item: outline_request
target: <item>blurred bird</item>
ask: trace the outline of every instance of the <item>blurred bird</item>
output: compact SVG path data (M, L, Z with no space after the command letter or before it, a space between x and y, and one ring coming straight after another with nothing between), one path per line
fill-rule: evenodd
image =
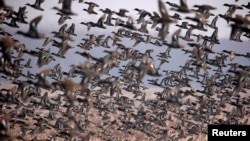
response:
M188 13L193 12L193 10L188 8L187 1L188 0L180 0L180 5L173 3L167 2L169 1L165 2L171 6L171 10L178 11L176 12Z
M99 7L99 5L93 2L84 2L84 3L89 5L88 9L82 9L85 11L89 13L90 14L96 14L97 16L98 13L94 11L94 10L95 7Z
M179 29L175 31L172 36L172 41L169 45L169 43L163 43L166 45L170 47L171 48L182 48L185 46L179 43L179 36L181 32L181 29Z
M165 4L160 0L158 0L158 5L161 16L161 25L162 23L161 32L161 37L160 35L161 39L163 39L164 40L169 31L168 32L169 28L169 24L172 23L176 23L177 21L173 19L170 18L167 11Z
M54 7L52 8L58 11L64 15L78 15L71 10L71 6L72 0L63 0L62 3L62 8L61 9L57 7Z
M42 16L38 16L32 20L29 25L29 29L28 32L18 31L17 30L17 34L19 34L23 35L27 37L34 38L39 38L37 39L44 38L45 38L45 34L39 33L38 30L37 26L41 20L42 18Z
M39 10L44 11L43 7L42 9L40 5L42 4L40 3L42 3L46 0L35 0L35 2L36 3L32 4L29 3L25 4L35 9Z

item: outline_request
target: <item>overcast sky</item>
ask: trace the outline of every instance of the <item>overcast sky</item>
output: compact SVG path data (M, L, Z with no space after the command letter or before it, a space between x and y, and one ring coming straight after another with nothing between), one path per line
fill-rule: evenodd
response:
M150 12L154 11L159 12L158 7L157 0L91 0L101 6L95 10L100 14L96 15L90 15L81 9L88 7L88 4L80 3L76 0L72 2L72 10L78 14L78 16L74 16L72 20L76 23L79 23L83 21L95 21L103 14L97 9L104 8L109 8L117 12L120 8L124 8L131 11L127 14L135 19L139 18L138 17L137 13L134 8L144 9ZM42 6L45 10L44 12L38 11L33 9L29 7L28 9L29 13L28 20L30 20L36 16L42 14L44 17L39 27L39 28L43 28L44 26L49 30L53 29L58 26L51 26L56 24L55 21L60 17L54 14L57 12L51 8L55 6L61 7L61 4L58 4L58 0L45 0ZM223 14L227 11L227 6L221 6L225 3L233 3L239 5L246 4L250 1L246 0L240 0L235 3L235 0L187 0L187 4L191 9L195 4L198 5L206 4L215 6L218 9L211 11L214 15ZM227 38L230 32L230 28L223 19L219 19L217 25L220 27L219 32L219 38ZM6 0L6 3L12 6L17 10L19 6L22 6L27 3L34 3L35 0L24 0L20 1L12 0ZM245 15L249 10L244 9L242 10L236 10L236 14ZM175 0L169 0L169 2L178 3L180 1ZM168 10L169 14L172 15L176 12ZM183 19L189 14L182 14ZM213 17L209 17L209 21L211 21ZM167 9L171 8L166 4ZM173 30L176 29L173 25L172 27ZM103 31L102 29L97 32ZM84 0L89 2L90 0ZM193 16L190 13L189 16ZM53 24L49 26L49 24ZM165 2L167 1L162 0ZM80 27L83 28L85 27ZM209 32L210 34L210 29Z
M78 3L78 1L72 1L72 11L79 14L76 16L72 16L72 19L65 22L69 27L72 23L76 23L76 32L77 36L74 42L69 43L76 48L70 50L67 54L67 60L58 58L56 62L52 62L50 65L52 66L60 62L64 68L68 69L69 65L73 64L77 64L86 60L78 55L74 54L77 49L76 45L83 41L81 39L86 38L86 34L91 34L93 33L98 35L102 34L109 35L113 35L109 32L113 31L117 31L118 27L108 27L106 30L102 29L94 28L88 31L86 26L79 24L81 22L86 22L91 21L96 22L99 17L102 16L102 12L98 10L108 8L109 8L117 12L120 8L124 8L130 11L128 15L132 17L136 20L139 16L135 10L135 8L144 9L150 12L154 11L159 12L158 5L158 0L91 0L93 2L97 3L101 7L97 7L95 11L97 11L99 15L90 15L82 9L88 7L88 5L83 3ZM51 31L57 31L60 27L57 22L59 18L59 15L56 15L57 11L52 9L52 7L56 6L60 8L62 4L58 4L58 0L44 0L46 1L40 6L46 10L44 11L39 11L27 6L28 15L27 21L31 21L35 17L39 15L43 15L43 20L39 23L38 28L39 31L47 34L48 37L52 37ZM249 39L242 37L243 43L240 43L228 40L230 35L231 29L224 19L219 18L217 24L219 28L219 38L222 44L214 46L215 51L220 51L224 49L230 50L234 51L238 53L243 53L250 52L249 43ZM230 3L240 5L248 3L248 0L239 0L239 2L235 2L235 0L187 0L187 4L191 9L195 4L199 5L206 4L214 6L218 9L211 11L214 15L222 14L226 13L228 7L223 6L224 3ZM13 34L13 37L23 42L29 48L41 47L44 40L38 39L32 39L15 34L17 29L10 28L6 25L2 25L6 30ZM184 65L188 55L183 55L183 53L178 50L175 50L171 52L174 56L169 63L162 67L166 69L178 70L180 65ZM5 0L6 4L11 6L17 11L19 6L23 6L27 3L33 4L35 0ZM159 48L150 46L142 43L135 48L143 52L147 49L152 48L156 51L152 54L155 55L160 52L165 51L166 48ZM235 62L239 62L245 65L249 65L249 59L243 58L236 58ZM95 48L88 52L101 56L104 55L103 54L100 48ZM195 34L202 33L200 34L210 36L214 30L209 28L207 32L201 32L197 30L194 31ZM167 38L168 41L170 41L171 34L178 28L173 23L170 27L170 33ZM19 30L27 31L30 25L18 23L20 27ZM245 15L250 11L245 9L241 10L236 10L236 14ZM135 41L125 40L124 44L131 48ZM170 10L170 6L166 5L170 16L176 12ZM187 16L194 16L194 14L181 14L182 18L183 19ZM154 29L152 30L149 29L151 34L155 36L158 34ZM57 53L58 49L53 47L51 51ZM169 2L179 3L179 1L175 0L169 0ZM182 30L181 35L184 36L186 31L187 30ZM214 17L209 17L209 24ZM113 72L117 74L117 69L114 69ZM32 60L35 67L36 60ZM49 66L45 66L41 69L47 68ZM126 17L122 19L126 21ZM140 24L135 26L140 27ZM90 0L84 0L89 2ZM115 14L113 17L117 17ZM185 20L183 20L178 23L180 23ZM183 41L184 44L187 43ZM114 48L109 49L113 50ZM191 23L191 21L187 21ZM49 48L48 46L45 48Z

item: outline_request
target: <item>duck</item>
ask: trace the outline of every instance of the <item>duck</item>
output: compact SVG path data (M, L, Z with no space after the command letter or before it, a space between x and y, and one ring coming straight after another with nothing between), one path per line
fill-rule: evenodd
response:
M163 0L158 0L158 5L161 16L161 25L162 23L161 32L161 37L160 35L161 39L163 39L164 40L169 31L168 32L169 28L169 24L171 23L175 23L178 21L174 19L172 19L169 17L165 4L161 1Z
M33 84L29 81L23 81L17 80L19 81L13 81L13 83L18 85L18 92L21 92L21 98L20 96L21 102L26 103L29 101L30 101L31 92L30 94L30 92L35 89L35 85Z
M235 37L237 35L241 36L244 31L246 35L247 34L250 34L250 30L248 26L249 24L249 20L250 14L246 14L245 16L240 15L236 14L238 15L234 15L236 16L230 19L230 21L234 23L230 24L232 28L231 33L231 35ZM241 37L236 37L239 38Z
M53 53L51 54L58 56L59 57L66 58L65 55L68 51L69 49L74 48L68 44L68 40L66 39L62 39L62 42L60 47L58 48L60 48L57 54L53 54Z
M137 29L134 25L134 21L132 17L130 16L128 16L128 19L125 24L119 24L119 25L127 28L133 30L137 30Z
M188 29L187 25L188 27L188 22L182 22L180 25L178 24L175 25L179 27L179 28Z
M130 11L124 8L120 8L119 11L120 12L116 12L114 11L115 14L121 17L129 17L125 14L129 12Z
M209 41L213 43L220 44L218 37L218 28L214 29L214 31L210 37L206 36L203 37L204 40Z
M239 27L235 25L231 25L231 29L230 38L228 39L238 42L243 42L241 39L241 34L242 36L243 32Z
M196 29L204 31L208 31L207 30L204 26L206 26L208 21L205 16L205 15L201 13L197 13L196 12L195 17L185 17L185 19L187 19L191 20L198 23L197 24L197 25L190 24L188 25Z
M73 22L71 25L65 32L69 35L77 36L77 34L75 34L75 24Z
M187 1L188 0L180 0L180 5L173 3L171 3L167 1L166 3L170 5L171 6L171 10L172 10L183 13L189 13L193 12L193 10L188 8Z
M118 18L112 18L112 20L115 20L115 26L121 25L125 25L123 24L126 22L121 19L117 17Z
M66 29L68 25L66 22L65 24L64 24L59 28L58 32L54 31L50 32L54 34L54 37L62 38L65 34L66 33Z
M0 0L0 10L5 9L12 9L12 7L11 7L7 5L6 5L4 0Z
M143 37L142 36L139 36L135 37L135 42L133 46L134 47L135 47L142 42L145 42Z
M246 5L242 4L241 6L247 8L245 9L250 9L250 3L249 1Z
M203 35L199 34L193 34L191 35L197 37L197 38L196 42L200 42L201 40L202 38L203 40Z
M49 52L49 51L42 49L38 54L37 66L40 68L45 65L49 64L52 60L56 60L51 55Z
M32 20L31 21L29 25L29 29L28 32L18 31L17 30L17 34L20 34L30 38L34 38L41 39L45 38L45 34L41 33L38 32L38 28L37 27L39 23L42 19L42 15L36 17Z
M60 17L57 22L58 22L59 25L61 25L68 19L72 19L70 16L59 13L56 13L60 15Z
M51 87L50 83L49 82L47 77L50 75L52 69L51 68L47 68L43 70L39 73L37 74L36 75L36 79L38 79L37 82L34 83L35 86L41 87L46 89L50 89Z
M11 27L15 28L19 28L19 25L18 25L15 17L12 17L10 23L8 23L4 21L3 23Z
M88 9L82 9L85 11L89 13L89 14L93 14L97 15L98 13L94 11L95 6L96 7L99 7L99 5L93 2L84 2L84 3L89 5Z
M151 27L151 29L153 29L160 23L161 23L162 20L161 19L160 15L156 12L154 11L152 16L150 18L153 23Z
M24 19L26 18L25 15L27 13L26 8L26 6L22 7L19 7L18 12L14 12L14 13L16 16L16 21L21 23L28 24L28 22Z
M96 23L89 21L91 22L84 23L86 22L82 22L79 24L83 24L87 26L87 30L89 31L92 27L96 27L106 29L106 27L104 25L104 21L106 17L106 14L103 14L98 20Z
M78 15L71 10L71 6L72 0L63 0L62 3L62 8L61 9L57 7L53 7L52 9L56 10L63 14L64 15Z
M200 5L196 5L192 6L198 8L198 9L193 11L198 12L199 12L206 15L209 15L210 11L210 10L214 10L218 8L215 7L210 5L204 4Z
M186 41L192 41L194 40L190 38L191 35L193 30L195 29L191 27L186 31L185 37L181 36L179 37Z
M12 54L15 48L17 51L21 46L21 44L15 41L10 37L2 37L0 40L1 51L2 55L1 57L9 64L12 64Z
M227 12L226 13L222 15L223 14L219 14L220 17L226 20L226 21L228 24L231 19L233 15L236 11L237 9L242 10L243 8L242 7L235 4L229 4L225 3L224 5L223 3L223 6L227 6L228 8Z
M49 37L46 37L42 45L42 47L44 47L48 45L49 43L54 41L55 40Z
M6 18L4 13L0 13L0 24L4 23L4 22Z
M112 13L113 14L115 12L108 8L102 9L102 8L99 10L106 14L111 14Z
M31 64L30 66L31 62L31 58L29 58L23 66L26 68L32 68Z
M4 112L1 114L0 121L0 128L1 126L0 133L0 140L5 141L14 141L16 138L13 136L12 135L10 131L10 127L9 127L11 123L12 118L13 118L11 114L11 113Z
M184 45L180 44L179 41L179 36L181 32L181 29L177 29L173 34L172 37L172 41L169 45L169 43L162 43L172 48L178 48L176 49L180 48L184 48Z
M83 86L75 82L70 78L65 78L64 80L59 82L60 86L62 87L64 91L64 95L67 99L71 106L74 105L74 91L78 90L82 90L83 87L81 87Z
M150 16L152 16L151 13L143 9L140 9L136 8L133 10L138 11L138 14L140 14L138 19L137 20L137 24L139 24L143 21L146 16L152 17Z
M41 4L42 3L46 0L36 0L34 4L27 3L26 5L27 5L35 9L39 10L44 11L44 9L40 7L42 6L40 6Z
M172 18L178 20L182 20L181 15L177 13L174 13L174 15L170 16Z
M243 69L235 72L236 76L237 82L236 86L233 91L233 94L237 94L243 89L245 84L249 78L250 77L250 73L249 69Z
M109 26L114 26L114 24L112 22L112 18L113 12L109 13L107 17L105 22L103 23Z
M218 15L214 17L210 24L206 24L211 28L214 28L212 29L218 28L216 25L218 19Z
M137 30L144 33L149 33L148 28L147 30L147 25L152 22L149 22L143 19L141 22L141 25L139 29Z
M149 76L154 76L158 77L162 75L158 72L159 68L156 68L155 66L155 62L152 57L149 61L148 58L151 58L147 56L149 55L144 54L141 59L141 63L140 64L137 68L138 72L138 76L137 81L140 82L141 82L141 81L145 75L146 74L151 75Z

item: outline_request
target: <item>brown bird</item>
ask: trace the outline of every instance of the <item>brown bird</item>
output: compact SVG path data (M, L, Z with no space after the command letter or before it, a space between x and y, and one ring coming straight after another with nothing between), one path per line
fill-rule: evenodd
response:
M77 36L77 34L75 34L75 24L73 22L71 25L65 32L69 35Z
M234 60L236 55L235 56L235 52L232 51L229 56L230 61L233 61Z
M125 14L129 12L129 10L122 8L121 9L120 7L119 12L113 12L116 14L121 17L129 17Z
M58 22L59 25L63 24L67 19L73 19L71 17L67 15L60 14L59 13L60 17L57 22Z
M82 90L82 85L79 84L74 82L71 78L65 78L64 81L62 81L61 85L64 91L64 95L65 95L71 106L72 105L74 104L74 92L76 92L78 90Z
M226 6L229 7L227 11L224 15L220 14L218 15L227 21L228 24L231 19L233 15L236 11L238 9L242 10L243 8L242 7L235 4L228 4L226 3L222 6Z
M53 41L54 40L49 37L46 37L42 45L43 47L48 45L49 43Z
M22 46L21 45L20 43L15 41L10 37L2 37L0 41L1 50L0 50L2 54L3 59L6 61L8 62L6 63L12 63L12 54L14 49L20 50L18 49Z
M151 22L145 21L147 20L142 19L141 22L141 27L137 30L144 33L149 33L148 29L147 28L147 24Z
M78 15L76 13L72 12L71 7L72 0L63 0L62 3L62 8L61 9L57 7L53 7L53 9L54 9L65 15Z
M11 7L6 5L4 0L0 0L0 10L5 9L11 9Z
M0 131L0 140L3 141L14 141L16 138L13 136L12 135L10 131L10 122L12 118L11 119L11 115L12 114L3 112L0 117L0 128L1 126Z
M36 77L38 80L35 84L36 85L43 88L47 89L51 88L51 86L49 82L47 77L48 77L51 72L51 69L49 68L47 69L46 69L37 74Z
M57 54L58 58L59 57L65 58L65 54L67 53L70 48L74 48L68 44L68 40L66 39L62 39L62 42L60 47L58 48L60 48Z
M95 6L96 7L99 7L99 5L93 2L84 2L84 3L89 5L90 6L86 9L82 9L85 11L89 13L90 14L96 14L97 16L98 13L94 11Z
M172 40L171 44L165 43L164 44L172 48L182 48L185 46L179 43L179 36L181 32L181 29L179 29L175 31L172 36Z
M45 65L49 64L53 59L54 61L54 59L49 52L50 51L45 50L41 50L38 55L38 57L37 64L40 69L43 65Z
M106 14L103 14L98 20L96 23L92 22L88 22L86 23L82 22L79 24L83 24L87 26L87 27L88 32L91 28L92 27L96 27L106 29L106 27L104 25L104 21L106 18Z
M188 8L187 1L188 0L180 0L180 5L174 3L166 2L168 4L171 6L172 6L171 9L172 10L179 12L185 13L189 13L194 11L193 10Z
M165 4L161 1L163 0L158 0L158 6L160 11L161 17L161 23L162 25L161 30L160 34L161 32L161 39L163 39L164 40L169 31L168 32L169 28L169 24L171 23L175 23L178 21L174 19L172 19L169 17Z
M31 94L30 91L35 89L35 87L32 83L25 81L17 81L19 82L15 82L13 83L18 84L18 91L22 92L21 93L21 96L20 97L21 101L25 103L29 101L30 99Z

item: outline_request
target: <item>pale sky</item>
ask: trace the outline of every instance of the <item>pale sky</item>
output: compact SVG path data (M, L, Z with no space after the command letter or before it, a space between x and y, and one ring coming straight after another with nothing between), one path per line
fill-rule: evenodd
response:
M97 15L90 15L81 9L88 7L88 4L80 3L76 0L72 2L72 10L80 15L72 17L75 23L79 23L83 21L96 21L102 14L102 12L98 10L101 8L109 8L117 12L120 8L124 8L130 11L128 15L133 17L134 19L138 18L137 11L132 9L137 8L144 9L150 12L154 11L159 12L158 7L157 0L84 0L87 1L92 1L98 4L101 7L97 7L96 10L99 14ZM47 26L50 24L54 25L59 16L54 14L57 12L51 8L55 6L61 7L61 4L58 4L58 0L46 0L42 4L42 8L47 9L43 12L35 10L29 7L27 8L30 13L28 19L30 20L34 17L40 14L44 15L44 17L39 28L43 28L44 27L49 30L54 29L54 26ZM206 4L215 6L218 9L210 11L216 15L226 13L228 7L222 5L225 3L233 3L239 5L246 4L250 1L246 0L240 0L237 2L234 0L187 0L187 3L190 9L194 4L199 5ZM219 33L219 38L227 38L230 32L230 29L226 23L224 19L219 19L216 25L220 26ZM35 0L24 0L20 1L12 0L6 0L6 3L13 6L17 10L19 6L22 6L27 3L34 3ZM236 14L245 15L249 10L244 9L242 10L236 10ZM170 6L166 5L167 9L168 9L169 15L173 15L176 12L169 10ZM178 3L180 1L175 0L169 0L169 2ZM182 14L183 20L185 16L194 16L189 14ZM172 26L172 33L178 27ZM210 16L209 21L210 21L214 18ZM168 0L162 0L165 2ZM102 32L100 29L98 32ZM211 33L210 29L208 33Z
M86 59L73 53L78 49L77 44L81 43L83 38L87 38L85 34L91 34L93 33L98 35L103 34L108 35L112 35L111 32L116 31L120 27L109 27L105 29L94 28L89 31L86 30L86 26L80 24L80 22L86 22L91 21L96 22L98 18L102 15L102 12L98 10L101 8L103 9L108 8L117 12L120 8L124 8L130 11L128 15L132 17L136 20L139 16L135 10L135 8L144 9L150 12L155 11L159 13L158 4L158 0L91 0L99 5L101 7L96 7L96 11L98 12L98 15L90 15L82 9L88 7L88 5L83 3L78 3L78 1L72 1L72 11L79 14L76 16L70 16L73 18L71 20L67 20L68 28L72 23L76 23L76 31L77 36L74 42L69 44L75 47L69 51L66 56L68 59L67 60L58 58L57 61L50 63L52 64L48 65L52 67L60 62L66 72L71 64L76 64L86 61ZM38 26L38 30L41 32L46 33L48 37L52 37L51 31L57 31L60 27L57 23L60 15L56 15L57 11L52 9L52 7L56 6L60 8L62 4L58 4L58 0L44 0L46 1L40 6L46 10L44 11L39 11L27 6L28 14L27 21L31 21L35 17L39 15L43 15L42 19ZM226 23L224 19L219 18L217 22L217 26L219 27L219 37L221 44L215 46L214 51L220 51L225 49L234 51L238 53L243 53L250 52L249 43L249 39L242 37L243 43L240 43L228 40L231 30L230 26ZM239 0L239 2L236 2L233 0L186 0L190 9L195 4L199 5L206 4L215 6L217 9L210 12L216 15L226 13L228 7L223 6L224 3L230 3L240 5L248 3L248 0ZM171 52L174 56L170 59L170 63L166 64L162 69L179 70L179 66L182 65L183 66L187 58L187 55L183 55L183 53L178 50L174 50ZM17 29L10 28L5 25L1 25L1 27L4 27L8 32L12 33L14 38L20 40L29 48L41 47L44 40L38 39L32 39L15 34ZM33 4L35 0L5 0L7 5L11 6L17 11L19 6L23 6L27 3ZM167 48L158 48L151 45L146 45L143 43L135 47L142 52L150 48L155 50L153 55L159 54L157 53L162 52ZM94 54L101 56L100 57L104 55L101 50L101 48L93 48L89 53ZM207 32L195 30L194 33L197 34L199 33L203 35L210 36L214 30L209 28ZM242 58L236 59L235 62L239 62L245 65L250 65L249 60L250 59ZM166 40L170 42L171 35L178 27L173 24L170 27L170 33ZM29 26L28 24L25 24L17 23L20 27L18 30L28 31ZM250 11L245 9L241 10L236 10L236 14L245 15ZM131 48L134 43L134 41L127 40L123 43L127 46ZM170 10L170 7L166 4L167 10L168 8L169 15L173 15L175 12ZM150 30L149 26L150 34L157 36L157 32L154 30ZM183 19L187 16L194 16L194 14L181 14ZM57 53L58 49L54 47L51 47L52 52ZM180 1L175 0L169 0L169 2L178 3ZM187 30L182 30L181 35L184 36L186 31ZM117 74L117 68L111 71L115 74ZM36 59L32 61L33 65L36 66ZM209 24L214 17L209 17ZM48 68L48 66L45 66L40 69ZM33 69L37 72L40 71L35 68ZM126 21L126 17L122 19ZM136 25L136 27L140 27L140 25ZM114 48L109 49L114 51ZM90 0L84 0L89 2ZM115 14L113 17L117 17ZM183 20L177 24L180 24ZM27 58L31 58L28 55ZM191 21L187 21L191 23ZM48 46L45 48L49 48ZM157 64L160 62L156 62Z

